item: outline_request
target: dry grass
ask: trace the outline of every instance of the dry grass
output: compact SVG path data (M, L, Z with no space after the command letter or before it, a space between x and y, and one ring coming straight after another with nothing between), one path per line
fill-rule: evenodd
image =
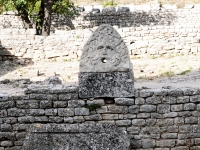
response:
M184 7L185 4L193 4L200 3L200 0L113 0L114 4L115 3L118 5L135 4L135 5L149 3L153 3L157 2L155 3L166 4L176 4L178 8L180 8ZM95 5L97 4L102 5L110 1L112 1L112 0L73 0L73 1L75 4L80 6L81 5Z

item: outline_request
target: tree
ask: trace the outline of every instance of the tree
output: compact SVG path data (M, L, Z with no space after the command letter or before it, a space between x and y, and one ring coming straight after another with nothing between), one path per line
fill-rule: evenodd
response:
M50 33L51 19L51 13L54 12L59 14L66 15L73 17L77 15L78 13L78 11L74 5L74 3L69 0L0 0L0 5L2 5L6 8L7 8L8 5L11 10L15 8L18 12L24 22L26 27L30 27L28 26L32 23L31 22L29 18L30 14L34 11L36 11L37 15L36 24L36 34L46 36L48 36ZM6 9L4 10L7 11Z

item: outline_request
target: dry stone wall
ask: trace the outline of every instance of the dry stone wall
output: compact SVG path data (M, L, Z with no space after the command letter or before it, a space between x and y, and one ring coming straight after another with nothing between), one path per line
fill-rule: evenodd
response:
M30 60L37 61L43 59L50 60L48 59L66 60L79 59L81 55L83 46L87 40L97 28L92 26L96 19L100 21L97 25L103 23L112 24L112 21L118 20L113 17L117 17L119 22L120 17L115 14L117 14L126 20L121 19L123 24L130 21L125 15L131 15L132 20L132 24L126 25L113 24L118 33L119 33L128 47L130 55L139 57L153 55L169 55L173 53L178 54L198 54L200 51L200 5L186 5L183 9L178 9L173 5L163 5L161 10L159 5L143 5L139 6L135 5L133 8L129 5L130 12L125 13L121 12L105 13L93 13L85 12L85 21L83 15L72 21L75 29L81 27L81 29L67 31L65 30L57 30L60 24L60 29L63 27L66 29L65 23L68 22L63 18L58 16L54 16L53 24L55 27L54 33L47 37L43 37L35 35L35 29L22 29L22 24L15 20L18 16L11 15L11 19L9 19L10 15L0 15L1 20L0 25L0 60L17 59L21 62L30 62ZM3 27L3 24L10 20L13 20L14 23L10 23L10 25ZM103 21L97 17L103 18L108 21ZM87 28L92 27L94 28Z
M43 86L33 85L28 87L25 93L11 94L0 94L0 150L21 150L25 138L30 129L31 125L38 127L42 124L73 125L82 127L88 124L112 124L116 126L127 133L130 139L130 150L141 150L145 149L152 150L179 150L200 149L200 132L199 120L200 114L200 89L183 88L181 89L136 89L134 98L107 98L85 99L80 99L78 95L78 87L68 87L63 85L55 86ZM94 106L94 104L100 105L100 108L89 107L87 106Z

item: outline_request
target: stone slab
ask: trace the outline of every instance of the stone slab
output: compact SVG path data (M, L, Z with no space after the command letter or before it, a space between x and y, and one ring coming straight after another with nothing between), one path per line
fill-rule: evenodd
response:
M115 125L101 124L79 124L81 125L75 124L68 125L66 124L46 124L40 125L42 124L38 125L35 125L31 128L29 133L27 134L23 147L24 150L90 150L88 149L95 150L103 150L107 149L112 150L123 150L128 150L130 145L130 140L125 132L120 129L116 126Z
M134 80L132 71L128 71L130 72L115 72L95 73L79 73L79 97L83 98L87 98L106 97L133 97L134 95Z

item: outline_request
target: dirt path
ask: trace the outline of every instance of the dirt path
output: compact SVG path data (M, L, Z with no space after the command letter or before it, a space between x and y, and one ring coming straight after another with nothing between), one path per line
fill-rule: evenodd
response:
M135 79L135 88L140 88L144 87L151 88L160 88L170 86L178 88L185 87L196 87L194 88L200 87L200 56L196 55L180 56L173 56L169 55L171 56L157 58L153 57L132 59L134 73ZM11 80L12 83L5 84L0 84L0 93L14 93L19 91L23 91L24 86L20 86L20 79L29 79L34 82L38 81L42 81L48 77L55 75L59 77L64 84L74 85L78 83L79 61L67 62L64 61L60 62L47 62L38 62L31 65L26 66L22 66L14 64L9 62L5 62L0 64L0 81L7 79ZM12 82L13 80L19 80L16 82Z

